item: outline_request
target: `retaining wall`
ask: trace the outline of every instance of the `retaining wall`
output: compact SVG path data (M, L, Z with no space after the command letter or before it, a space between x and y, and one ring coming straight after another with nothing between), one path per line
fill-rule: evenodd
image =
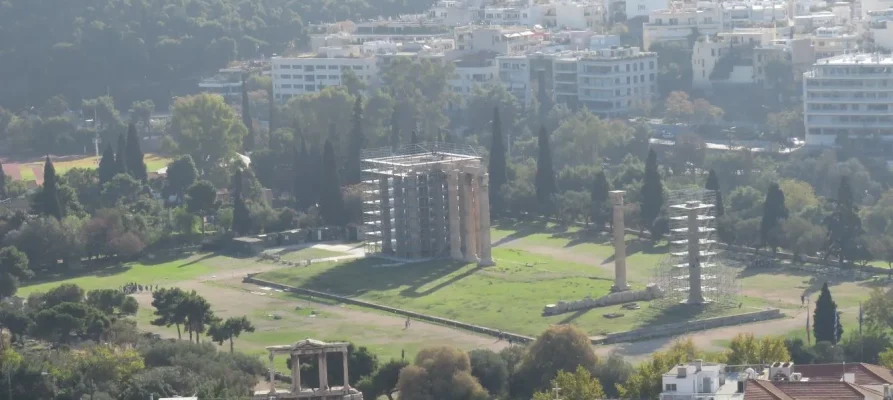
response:
M532 342L535 338L502 331L496 329L475 325L448 319L396 308L347 297L332 294L303 288L298 288L285 285L256 278L251 273L242 280L245 282L299 294L317 297L354 305L371 308L420 320L447 326L468 330L473 332L506 339L511 339L513 342L524 343Z
M778 309L770 309L768 310L713 318L649 327L628 331L612 333L602 338L592 340L592 344L604 344L624 342L630 342L654 338L678 335L698 331L712 329L720 327L744 324L774 319L783 318L784 314Z

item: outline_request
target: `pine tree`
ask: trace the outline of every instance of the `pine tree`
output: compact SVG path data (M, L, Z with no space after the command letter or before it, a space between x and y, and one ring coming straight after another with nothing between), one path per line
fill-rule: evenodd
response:
M642 200L640 213L644 225L652 234L655 227L655 222L660 215L664 200L663 197L663 189L658 167L656 154L653 149L650 149L646 161L643 181L641 191L641 196Z
M763 212L760 227L760 240L761 246L770 246L774 253L780 244L781 236L781 223L788 215L788 211L785 205L784 194L777 183L772 183L768 189L763 206Z
M536 196L539 204L548 211L550 208L552 196L557 191L549 136L546 131L545 126L541 126L538 138L538 143L539 147L538 151L537 166L535 181Z
M721 190L719 185L718 178L714 170L710 169L707 180L705 185L705 189L715 192L715 213L716 217L720 217L724 215L724 209Z
M111 145L107 145L103 153L98 166L98 175L101 187L107 182L111 181L115 174L116 174L117 168L114 152Z
M7 196L7 192L6 187L7 179L5 173L3 169L2 162L0 162L0 200L5 199Z
M343 226L347 221L338 173L336 160L333 146L330 140L326 140L324 147L323 158L323 177L319 206L321 215L323 219L328 225L339 226Z
M243 141L243 148L246 153L250 153L254 149L256 142L255 134L253 125L253 121L250 110L250 101L247 90L247 87L244 74L242 77L241 91L242 101L242 123L247 127L248 132Z
M42 190L38 193L39 199L37 212L41 215L52 216L59 220L63 217L63 212L58 193L58 185L56 172L53 164L48 155L46 156L44 170L44 182Z
M844 333L837 314L837 305L833 300L826 281L822 287L820 294L815 304L815 308L813 316L813 332L817 342L829 342L836 345Z
M609 222L612 214L612 205L609 198L610 185L603 170L599 170L596 174L590 191L590 195L592 202L592 218L597 227L602 227Z
M854 202L852 190L847 177L843 176L841 180L833 213L826 218L826 223L828 231L828 238L826 256L836 256L841 264L845 262L852 263L859 255L858 239L864 232L857 208Z
M124 134L120 134L117 143L117 150L115 156L115 175L120 174L127 174L127 155L126 157L127 149L126 137Z
M417 134L415 130L414 130L411 132L410 141L411 144L418 144L419 142L419 140Z
M144 182L148 180L147 168L144 159L144 154L141 150L140 140L134 123L130 123L128 129L126 148L126 155L125 160L127 165L128 173L134 178Z
M250 213L243 197L242 182L242 173L241 169L237 169L233 177L233 192L232 196L233 202L233 215L231 229L234 232L238 235L245 235L251 232L251 222Z
M389 141L392 149L395 150L399 147L400 143L400 134L399 121L398 108L396 104L393 110L390 121L391 129Z
M494 112L491 139L488 170L489 178L489 196L491 216L496 216L503 208L501 190L503 185L507 183L507 171L506 150L503 138L500 115L498 107L494 107Z
M362 150L365 144L365 138L362 129L363 115L362 100L362 96L357 96L353 112L353 126L348 145L348 153L345 168L345 184L352 185L360 183L361 179L361 164Z

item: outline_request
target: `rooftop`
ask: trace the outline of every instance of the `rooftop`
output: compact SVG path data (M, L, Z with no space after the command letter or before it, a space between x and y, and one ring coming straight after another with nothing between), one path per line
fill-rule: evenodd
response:
M866 53L860 54L846 54L842 55L818 60L815 64L820 65L862 65L866 64L881 65L893 65L893 56L889 55L884 55L877 53L874 54Z
M863 400L867 398L877 398L880 393L857 384L839 381L829 381L781 382L750 379L745 384L745 400L825 400L829 399L840 400Z

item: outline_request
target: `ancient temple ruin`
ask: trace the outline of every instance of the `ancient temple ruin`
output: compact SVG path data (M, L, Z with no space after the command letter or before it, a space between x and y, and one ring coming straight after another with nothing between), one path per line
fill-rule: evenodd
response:
M473 147L439 142L406 145L398 149L385 148L364 151L362 156L364 233L366 254L388 255L407 259L450 258L491 266L489 190L488 176L481 162L481 157Z
M275 399L341 400L363 400L362 393L349 386L348 355L348 343L337 342L333 343L328 343L312 339L305 339L290 345L269 346L265 348L269 353L269 382L270 386L268 392L255 392L254 397L258 399L270 400ZM301 383L300 368L291 368L291 381L288 389L277 389L274 364L276 354L291 358L293 364L318 362L319 388L306 387ZM343 364L343 377L342 382L329 382L327 353L340 353Z

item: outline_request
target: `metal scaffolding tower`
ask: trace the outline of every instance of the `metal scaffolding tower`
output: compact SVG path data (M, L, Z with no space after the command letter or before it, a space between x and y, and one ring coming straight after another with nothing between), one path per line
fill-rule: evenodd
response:
M738 286L734 271L726 267L715 246L715 192L704 189L697 188L680 190L670 192L667 201L668 207L669 231L668 235L669 251L655 271L654 280L666 295L662 302L664 306L683 304L697 305L711 303L726 303L734 300Z
M411 259L448 257L490 264L488 178L477 150L470 146L436 142L404 145L398 149L384 148L364 151L362 155L363 178L362 182L365 250L367 254L382 254Z

